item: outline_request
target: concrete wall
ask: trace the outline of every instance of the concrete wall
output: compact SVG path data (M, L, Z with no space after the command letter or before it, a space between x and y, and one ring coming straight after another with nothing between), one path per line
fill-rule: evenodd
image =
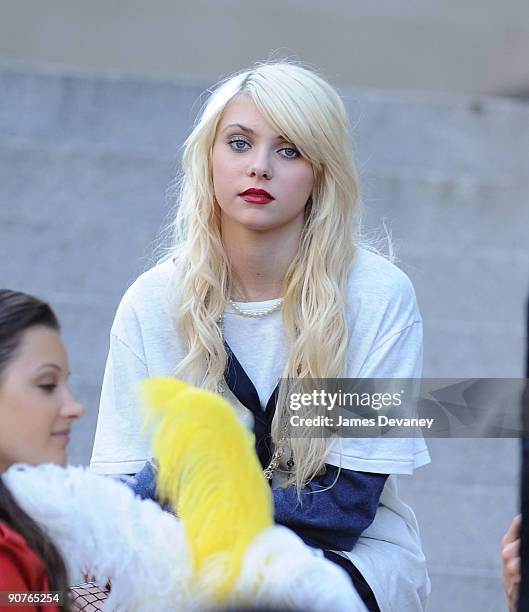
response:
M151 0L148 4L140 0L45 0L0 0L0 60L69 65L98 70L112 70L144 75L187 76L212 83L224 75L266 58L276 50L281 54L295 55L319 67L338 84L389 89L445 92L494 93L514 92L529 87L529 4L524 0L381 0L372 3L359 0L289 0L266 2L258 0Z
M88 462L95 427L99 391L113 314L124 289L152 262L152 244L169 210L164 191L176 171L179 148L191 124L202 87L176 82L3 68L0 79L0 285L24 289L51 301L60 316L71 357L74 389L88 407L87 415L75 428L71 457L73 463ZM390 94L348 89L343 93L351 116L367 210L366 227L379 232L383 218L392 231L402 265L415 284L425 324L425 377L522 376L523 346L523 305L529 286L528 201L529 109L521 104L493 98ZM499 541L517 507L518 448L517 440L430 440L432 464L401 480L402 495L416 508L433 582L431 612L497 612L504 609L500 577Z

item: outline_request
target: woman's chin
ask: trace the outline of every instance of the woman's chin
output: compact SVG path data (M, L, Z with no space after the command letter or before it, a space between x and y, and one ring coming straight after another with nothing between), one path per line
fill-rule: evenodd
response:
M65 466L67 463L67 458L66 449L62 450L64 451L55 452L46 457L43 457L42 460L31 462L35 465L50 464L61 466Z

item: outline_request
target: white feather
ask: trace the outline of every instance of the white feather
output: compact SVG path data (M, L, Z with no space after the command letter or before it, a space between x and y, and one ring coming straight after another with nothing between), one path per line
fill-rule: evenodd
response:
M318 612L366 612L366 608L352 584L349 576L338 566L322 557L315 555L313 550L306 546L300 538L288 528L276 525L264 532L252 542L245 557L243 568L235 587L232 599L233 603L250 601L257 605Z
M97 584L104 585L110 579L112 583L111 593L105 604L105 610L136 612L183 610L190 612L215 608L211 600L210 581L193 579L193 567L182 524L175 516L163 511L155 502L137 498L125 484L97 475L82 467L64 467L48 464L35 467L17 464L2 474L2 478L21 506L53 540L64 557L71 583L79 582L83 572L95 576ZM285 527L275 526L265 531L251 543L245 556L242 570L231 597L222 606L274 606L313 612L365 612L365 608L346 573L333 563L315 555L294 533ZM215 567L213 562L211 578Z
M70 579L75 582L83 571L95 577L98 584L103 586L109 578L112 582L111 592L104 609L119 611L155 611L177 609L196 610L203 609L198 594L191 592L192 567L182 524L172 515L164 511L153 501L140 499L124 484L92 473L87 469L79 467L64 468L49 464L36 467L13 465L2 477L21 506L49 535L59 549L66 563Z

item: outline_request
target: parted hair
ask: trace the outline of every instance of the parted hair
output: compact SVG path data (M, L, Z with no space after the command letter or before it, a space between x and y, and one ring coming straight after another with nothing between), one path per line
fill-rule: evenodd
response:
M221 330L217 322L231 294L233 279L221 237L218 206L213 191L211 156L218 125L224 110L231 100L242 94L248 95L263 115L287 141L292 143L313 166L314 187L305 209L305 220L299 249L284 278L284 300L282 313L288 348L288 359L282 376L288 380L311 378L336 378L346 375L348 335L345 298L347 278L358 244L361 208L356 167L354 162L346 109L336 90L313 70L294 63L281 61L261 64L228 78L213 90L185 144L182 161L178 207L173 227L174 237L171 254L179 268L178 296L175 300L176 327L186 346L186 357L176 366L175 375L200 386L215 390L223 379L227 361ZM327 443L323 438L305 437L288 440L295 464L294 473L298 490L324 468ZM287 411L287 384L281 384L272 429L272 440L276 445L282 437Z

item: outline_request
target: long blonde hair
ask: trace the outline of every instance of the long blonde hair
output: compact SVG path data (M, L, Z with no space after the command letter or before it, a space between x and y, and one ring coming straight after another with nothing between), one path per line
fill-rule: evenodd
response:
M179 265L177 329L185 344L186 356L176 367L175 375L201 387L216 390L223 379L227 363L227 357L217 319L222 315L232 287L232 276L221 238L218 208L214 198L211 164L211 154L218 124L226 105L242 92L249 95L265 118L312 163L315 178L313 191L308 203L299 251L289 267L284 282L283 322L290 353L282 376L286 379L313 378L338 378L346 375L348 332L345 301L347 277L352 263L358 238L360 205L357 175L352 153L346 110L337 92L312 70L287 62L264 63L229 78L213 91L184 147L178 209L174 223L174 243L171 255ZM298 490L323 468L327 445L324 438L306 437L289 439L295 465L295 480ZM282 437L287 416L287 385L282 382L272 426L272 440L276 445Z

